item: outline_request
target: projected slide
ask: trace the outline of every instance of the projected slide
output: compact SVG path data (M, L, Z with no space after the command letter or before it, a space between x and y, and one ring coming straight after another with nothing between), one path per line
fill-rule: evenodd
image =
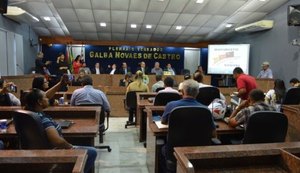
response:
M209 45L208 48L208 73L211 74L232 74L233 69L236 67L241 67L245 73L248 73L249 59L249 53L250 45L248 44L227 44L225 45Z

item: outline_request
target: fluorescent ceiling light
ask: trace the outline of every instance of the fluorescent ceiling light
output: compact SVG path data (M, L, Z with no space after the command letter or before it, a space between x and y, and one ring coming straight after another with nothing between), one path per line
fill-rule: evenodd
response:
M203 3L205 1L203 0L196 0L196 3Z
M257 1L264 2L269 0L259 0Z
M100 24L101 27L106 27L107 26L106 23L102 22Z
M152 25L146 25L147 30L148 29L151 29L152 27Z
M49 17L44 17L42 18L46 21L51 21L51 18Z
M131 28L137 28L137 25L135 24L131 24Z
M233 25L234 24L228 23L224 26L227 28L231 28Z
M176 30L181 30L182 28L182 26L176 26Z
M156 0L159 2L164 2L164 0Z

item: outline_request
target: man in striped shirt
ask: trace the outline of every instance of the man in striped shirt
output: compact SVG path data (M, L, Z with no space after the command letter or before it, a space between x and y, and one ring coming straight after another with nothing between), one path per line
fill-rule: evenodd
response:
M249 94L249 99L241 103L236 110L234 110L232 114L229 118L229 125L233 127L235 127L241 124L244 124L245 129L246 128L248 121L252 113L259 111L276 111L276 108L272 106L265 103L264 100L264 96L265 98L263 91L262 91L258 89L253 89Z

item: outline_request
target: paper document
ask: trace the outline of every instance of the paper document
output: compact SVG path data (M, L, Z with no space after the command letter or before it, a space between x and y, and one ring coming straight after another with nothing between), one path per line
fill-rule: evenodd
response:
M155 121L155 123L159 129L169 128L168 127L168 125L162 124L161 121Z

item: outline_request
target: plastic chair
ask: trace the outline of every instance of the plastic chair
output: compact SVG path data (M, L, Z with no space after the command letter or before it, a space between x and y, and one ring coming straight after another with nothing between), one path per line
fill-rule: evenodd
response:
M168 102L173 101L180 100L182 98L181 95L177 94L179 93L164 92L160 92L162 93L158 93L155 98L154 103L155 106L165 106Z
M159 92L161 90L166 89L164 87L160 87L156 89L155 92Z
M166 158L166 165L168 172L172 172L176 171L176 160L173 154L174 150L173 149L174 147L187 146L200 146L211 145L212 143L213 122L212 115L209 109L205 107L199 106L183 106L175 108L171 111L169 118L169 125L167 139L167 143L165 149L166 152L164 153Z
M126 129L129 126L135 126L136 124L136 115L137 103L137 99L136 92L138 91L129 91L128 93L127 91L125 103L127 108L128 108L129 114L129 121L126 122L125 127ZM135 119L133 122L133 118Z
M108 130L109 126L109 113L105 113L104 109L103 109L101 104L89 103L82 103L76 106L100 106L101 108L99 124L99 143L103 143L103 140L104 132ZM112 149L111 148L109 145L105 145L103 146L95 146L95 148L102 149L107 149L109 153ZM106 127L105 124L105 118L106 120Z
M290 105L294 104L295 105L300 104L300 88L292 88L288 89L288 90L283 100L283 103L282 104Z
M13 114L13 118L15 126L16 131L19 139L20 147L22 149L52 149L53 147L50 143L47 137L47 135L44 129L42 124L41 119L36 113L30 111L24 110L15 110Z
M286 135L288 126L288 120L286 116L282 113L273 111L257 111L259 112L254 112L250 117L248 121L247 126L245 130L244 138L242 141L243 144L266 143L284 142L285 140Z
M214 87L201 87L203 88L199 88L199 92L196 98L197 101L207 106L215 99L218 98L220 98L220 93L218 88Z

